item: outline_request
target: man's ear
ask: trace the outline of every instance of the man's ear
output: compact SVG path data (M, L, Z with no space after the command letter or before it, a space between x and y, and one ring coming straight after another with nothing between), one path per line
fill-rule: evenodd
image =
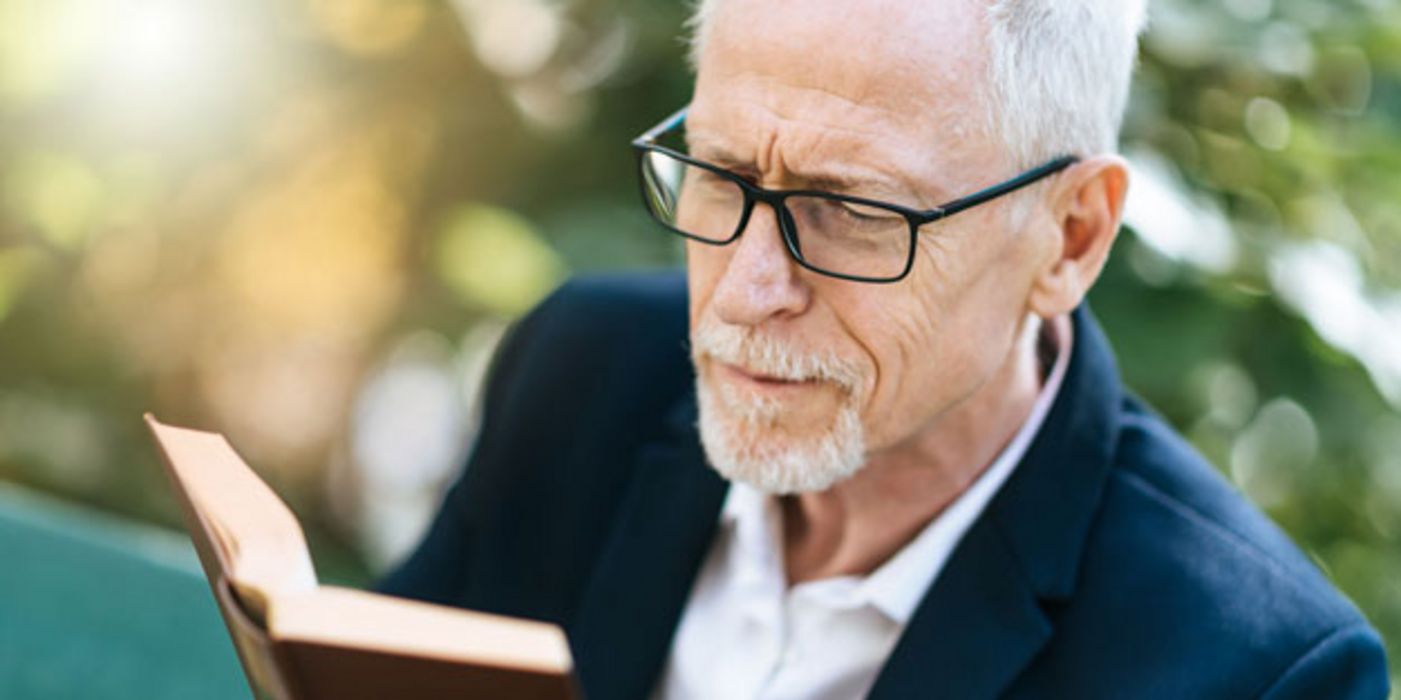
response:
M1077 307L1101 272L1120 227L1128 181L1127 163L1121 156L1109 154L1097 156L1079 162L1064 172L1055 184L1049 204L1052 218L1051 235L1058 237L1049 247L1051 251L1033 282L1028 302L1029 310L1045 319L1068 312Z

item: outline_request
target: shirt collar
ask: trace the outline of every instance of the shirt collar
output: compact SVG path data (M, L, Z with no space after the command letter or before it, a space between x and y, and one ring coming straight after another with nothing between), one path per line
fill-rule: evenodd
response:
M1014 470L1042 425L1063 381L1069 362L1073 340L1069 318L1060 316L1045 324L1043 329L1055 348L1055 360L1026 420L1006 446L976 480L897 553L864 579L855 579L854 600L870 604L890 619L903 627L911 617L927 589L935 580L960 540ZM745 567L782 568L781 515L775 498L741 482L732 482L721 513L721 522L729 526L741 553L739 558Z

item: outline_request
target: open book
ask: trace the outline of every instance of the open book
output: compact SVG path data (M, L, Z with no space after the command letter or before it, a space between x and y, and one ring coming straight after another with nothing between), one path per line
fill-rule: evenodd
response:
M319 585L299 522L277 495L242 461L222 435L163 425L148 414L145 419L160 449L200 559L255 696L272 700L309 700L371 698L577 698L568 644L560 627L544 623L429 604L344 588Z

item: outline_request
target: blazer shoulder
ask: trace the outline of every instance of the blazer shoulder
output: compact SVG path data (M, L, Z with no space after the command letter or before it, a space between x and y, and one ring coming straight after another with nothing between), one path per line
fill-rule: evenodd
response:
M1260 696L1264 700L1302 700L1325 697L1352 700L1378 700L1389 697L1390 685L1382 642L1377 633L1365 624L1358 624L1335 631L1320 639L1294 661Z
M1236 545L1242 557L1247 557L1264 567L1279 571L1307 586L1332 591L1332 586L1286 534L1251 502L1163 419L1134 397L1125 399L1115 465L1110 477L1143 498L1149 499L1175 512L1177 526Z
M687 291L684 272L667 270L658 272L597 274L571 278L550 295L521 322L522 326L556 336L563 335L582 342L595 341L612 342L620 333L633 337L653 337L664 342L684 339L687 326Z
M1086 553L1085 584L1092 595L1140 621L1135 634L1149 645L1159 645L1166 660L1190 650L1197 662L1185 657L1179 660L1189 665L1211 658L1202 668L1205 675L1221 674L1215 681L1255 697L1334 636L1361 630L1367 634L1346 637L1363 648L1376 637L1358 611L1272 521L1251 504L1174 430L1132 397L1123 406L1120 435L1101 510ZM1385 679L1385 664L1369 663L1368 671ZM1375 643L1375 658L1383 658L1379 642Z
M683 345L687 328L684 278L675 274L593 276L568 281L513 327L496 350L482 399L482 424L466 464L445 494L430 529L413 554L378 586L385 592L493 612L559 622L567 620L607 536L643 445L666 434L665 415L690 386L689 360Z
M687 345L688 322L685 278L680 272L666 272L596 275L570 279L509 330L494 359L487 395L488 419L509 430L519 423L513 419L520 414L585 412L596 417L609 406L632 404L645 395L647 404L667 404L682 396L692 378Z

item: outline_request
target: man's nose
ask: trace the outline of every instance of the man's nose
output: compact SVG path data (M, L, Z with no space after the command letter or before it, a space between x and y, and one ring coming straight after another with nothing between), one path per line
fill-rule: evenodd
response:
M756 326L772 318L801 314L811 302L811 290L801 274L801 270L788 251L777 223L777 212L770 206L756 205L739 239L730 244L733 250L712 298L712 307L721 321L736 325Z

